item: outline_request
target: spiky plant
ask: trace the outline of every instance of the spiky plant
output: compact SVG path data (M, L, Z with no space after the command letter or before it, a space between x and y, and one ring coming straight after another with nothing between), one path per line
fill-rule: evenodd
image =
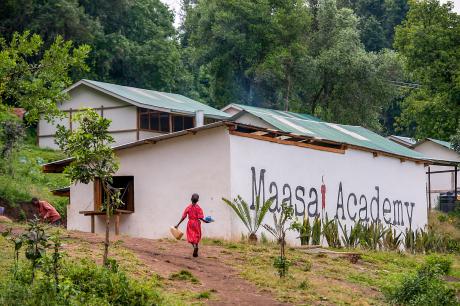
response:
M312 233L312 237L311 237L313 246L314 245L319 245L321 242L321 219L318 217L320 216L316 216L313 222Z
M298 232L299 233L299 237L298 238L300 239L301 245L308 245L310 241L312 230L308 217L307 217L303 219L302 223L298 222L297 221L292 224L292 228Z
M337 219L328 220L327 216L324 224L322 232L330 248L331 247L336 248L340 248L341 246L339 234L338 229L338 224Z
M346 225L342 226L342 225L339 221L338 223L342 232L342 243L344 247L349 248L356 248L359 244L359 240L363 226L361 222L355 223L355 225L350 227L350 231L348 233L347 229Z
M251 212L250 205L238 194L237 198L232 201L222 197L223 202L233 209L235 213L244 224L248 231L248 237L250 242L257 242L257 232L265 216L273 202L272 198L268 200L261 204L260 198L256 196L255 206L252 214Z
M383 244L385 248L385 249L389 250L394 251L398 250L401 244L401 238L402 232L398 233L397 235L396 229L392 229L390 225L390 227L388 231L387 231L383 240Z
M371 222L370 224L363 226L363 230L360 239L360 244L365 248L372 250L377 250L382 248L383 244L383 237L386 235L387 229L385 229L381 222Z

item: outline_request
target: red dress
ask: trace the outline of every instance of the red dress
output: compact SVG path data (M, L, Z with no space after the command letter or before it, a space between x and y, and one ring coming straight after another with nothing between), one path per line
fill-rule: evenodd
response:
M198 204L191 204L185 208L183 215L184 219L187 215L188 217L187 229L186 233L187 237L187 241L192 244L198 244L201 239L201 223L200 218L204 218L203 212Z
M38 205L39 210L39 214L42 219L46 221L53 222L55 222L61 219L61 216L51 204L45 201L39 201L39 207Z

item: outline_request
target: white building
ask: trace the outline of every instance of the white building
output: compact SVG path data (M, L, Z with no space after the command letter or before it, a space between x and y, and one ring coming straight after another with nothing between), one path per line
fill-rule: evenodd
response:
M37 136L39 147L57 148L54 139L57 124L63 125L71 130L75 124L71 118L81 109L88 108L96 110L102 116L112 120L110 131L117 145L167 133L183 130L199 125L199 120L208 123L227 118L227 114L202 103L190 99L181 95L106 83L89 80L81 80L65 90L70 99L57 106L65 114L64 118L49 122L43 119L39 120Z
M413 150L419 152L432 159L438 160L442 160L447 162L445 166L435 165L431 165L428 169L426 176L427 186L431 195L431 207L434 208L439 204L439 195L442 193L451 192L455 193L455 185L459 194L460 194L460 181L458 178L458 167L452 166L455 162L460 164L460 154L454 150L449 142L439 140L430 138L418 142L412 146Z
M248 107L243 110L242 106L240 112L233 116L234 120L243 122L219 122L187 130L154 137L116 147L115 151L120 161L120 168L114 180L115 185L126 188L124 209L131 212L120 216L120 233L150 238L170 237L169 227L177 223L193 192L200 193L200 204L206 215L211 215L217 222L203 225L204 236L231 239L239 239L246 229L233 213L222 201L222 197L235 198L238 194L251 203L257 195L264 199L274 198L275 200L265 221L271 223L273 213L278 213L282 202L293 204L297 218L320 216L337 217L344 224L350 225L359 221L369 222L379 220L384 224L402 230L409 227L413 229L422 228L427 224L427 205L425 189L425 157L421 154L396 144L362 127L333 124L288 113ZM68 208L68 229L91 231L92 227L90 215L99 213L102 199L99 182L86 185L78 184L70 187L70 204ZM44 172L60 172L71 159L50 163L44 166ZM104 218L96 215L93 227L96 232L104 232ZM292 231L288 237L291 243L298 243Z

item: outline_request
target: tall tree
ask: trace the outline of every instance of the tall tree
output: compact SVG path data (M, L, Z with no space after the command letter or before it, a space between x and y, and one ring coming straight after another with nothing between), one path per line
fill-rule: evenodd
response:
M460 16L452 11L453 3L440 4L437 0L410 1L410 8L407 18L402 25L397 27L394 46L404 58L405 66L408 72L416 82L420 83L421 87L413 91L403 102L403 111L398 123L402 127L415 126L415 134L416 138L433 137L448 140L454 133L460 122Z
M358 124L379 129L379 113L385 105L389 104L395 93L395 88L387 82L399 77L400 68L396 56L393 52L368 53L360 41L359 20L350 9L338 8L334 0L311 1L307 2L294 0L284 1L258 0L254 1L235 0L223 3L215 0L204 0L188 7L188 12L182 28L182 43L185 49L189 51L196 69L203 69L209 76L209 97L217 107L232 102L309 112L327 120L353 124Z
M189 76L181 61L180 50L176 38L176 32L173 26L173 13L159 0L26 0L5 0L0 5L0 35L8 39L17 31L29 30L42 36L46 47L51 45L58 34L79 44L84 43L93 47L88 60L92 72L78 73L71 74L74 81L81 78L88 78L128 85L167 91L186 93L189 85L188 81Z
M41 38L38 34L31 35L28 31L22 34L14 33L9 42L0 37L0 104L23 107L28 111L27 119L31 122L38 120L39 116L43 115L45 119L50 120L59 113L57 103L61 102L66 98L66 94L61 91L72 83L69 75L72 70L87 70L85 60L90 49L86 44L75 48L71 41L64 41L62 37L58 35L49 48L45 49Z

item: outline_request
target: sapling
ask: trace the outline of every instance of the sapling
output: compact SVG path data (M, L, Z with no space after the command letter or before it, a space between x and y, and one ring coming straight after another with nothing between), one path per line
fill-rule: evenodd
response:
M118 162L110 145L115 141L108 131L111 121L98 115L94 110L85 110L77 113L73 119L77 124L78 127L71 130L59 125L56 134L56 142L65 153L73 158L72 162L68 165L64 171L74 184L76 182L87 184L94 181L99 177L105 197L103 205L106 215L106 225L103 260L104 266L109 266L108 253L110 241L109 237L110 233L110 218L116 208L122 205L119 190L111 186L113 176L119 168Z
M293 207L284 202L281 206L281 211L279 217L275 214L273 214L274 227L267 224L264 224L263 227L271 234L275 237L280 247L280 257L275 258L274 265L278 270L279 276L283 277L287 274L288 268L290 264L285 255L285 248L286 242L285 240L286 236L286 232L292 228L286 224L288 220L292 220L293 215L294 211Z
M2 231L2 236L6 238L7 240L8 241L12 243L14 247L14 261L13 274L16 279L19 263L19 252L23 244L23 236L16 236L12 234L12 228L8 228L8 229L3 232Z

